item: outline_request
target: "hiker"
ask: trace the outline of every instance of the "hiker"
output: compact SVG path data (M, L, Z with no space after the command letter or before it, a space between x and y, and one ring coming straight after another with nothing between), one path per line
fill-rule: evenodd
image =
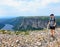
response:
M49 27L51 32L51 37L54 37L55 31L56 23L54 14L51 14L50 17L47 27Z

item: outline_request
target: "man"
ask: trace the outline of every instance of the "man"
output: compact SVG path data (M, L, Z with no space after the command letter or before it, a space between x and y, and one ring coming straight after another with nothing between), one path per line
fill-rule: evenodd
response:
M55 31L56 23L54 14L51 14L50 17L50 19L47 26L50 28L51 32L51 37L54 37Z

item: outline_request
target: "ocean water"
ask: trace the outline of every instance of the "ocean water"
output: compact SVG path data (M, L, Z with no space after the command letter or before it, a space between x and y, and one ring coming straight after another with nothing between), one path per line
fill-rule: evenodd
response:
M0 30L13 30L12 27L13 29L13 25L7 24Z

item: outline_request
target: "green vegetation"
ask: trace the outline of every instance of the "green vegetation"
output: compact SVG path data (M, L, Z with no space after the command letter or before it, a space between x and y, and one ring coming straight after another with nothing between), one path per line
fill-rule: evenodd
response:
M0 30L0 33L5 34L6 34L6 31L4 30Z
M17 35L18 35L22 32L18 31L13 32Z
M58 24L56 25L60 25L60 19L59 17L56 21Z
M15 35L29 35L30 34L30 32L34 32L34 31L37 31L38 32L38 31L41 31L41 30L25 30L25 31L23 30L23 31L10 31L10 30L0 30L0 34L9 34L9 35L12 35L15 34ZM42 30L43 31L43 30Z
M24 35L29 35L29 32L27 30Z
M4 30L0 30L0 34L7 34L11 35L13 34L20 35L18 34L25 35L29 35L29 31L14 31Z
M9 31L5 30L0 30L0 33L5 34L12 34L12 32L8 30Z

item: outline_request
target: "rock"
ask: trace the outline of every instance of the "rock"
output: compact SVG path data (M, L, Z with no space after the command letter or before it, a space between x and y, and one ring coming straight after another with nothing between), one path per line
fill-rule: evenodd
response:
M14 47L13 43L12 45L11 43L11 47Z
M19 40L16 40L17 45L19 42Z
M35 45L41 46L41 42L36 42Z
M37 47L39 46L34 46Z

